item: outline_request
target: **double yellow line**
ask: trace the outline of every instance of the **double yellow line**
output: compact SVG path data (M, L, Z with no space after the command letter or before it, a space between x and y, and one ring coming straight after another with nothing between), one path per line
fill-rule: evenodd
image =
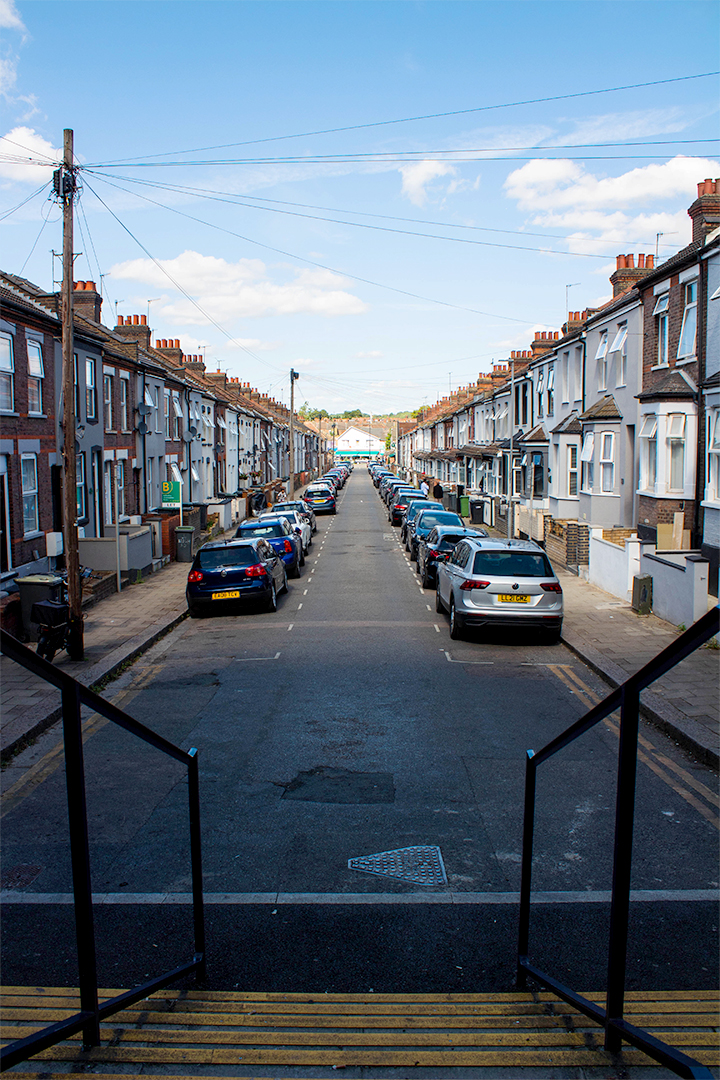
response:
M0 796L0 820L17 807L64 762L64 746L62 738L57 745L32 766ZM160 665L151 665L140 675L131 686L117 694L112 700L115 705L127 705L149 682L156 674ZM110 721L94 711L82 724L82 737L83 745L93 735L103 728Z
M685 769L669 758L653 743L645 735L639 734L639 743L638 758L654 772L657 776L715 827L720 832L720 819L718 812L720 801L718 795L697 779ZM590 705L595 705L602 700L579 676L571 665L558 665L550 664L548 669L573 692L582 694ZM619 715L616 711L603 721L607 730L619 737Z

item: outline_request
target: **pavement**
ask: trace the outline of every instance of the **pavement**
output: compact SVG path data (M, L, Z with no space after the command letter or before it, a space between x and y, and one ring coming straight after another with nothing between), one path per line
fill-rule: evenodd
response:
M94 686L116 675L186 617L184 590L188 564L171 563L141 583L130 585L87 610L85 625L85 660L73 663L64 651L58 654L54 663L87 686ZM562 638L566 646L598 673L609 686L616 687L645 664L677 637L677 628L653 615L639 617L629 605L561 568L557 571L564 590L565 614ZM641 695L641 708L645 717L698 760L717 769L719 765L720 722L718 706L718 649L701 647ZM0 759L6 762L61 717L60 693L3 655L0 659Z

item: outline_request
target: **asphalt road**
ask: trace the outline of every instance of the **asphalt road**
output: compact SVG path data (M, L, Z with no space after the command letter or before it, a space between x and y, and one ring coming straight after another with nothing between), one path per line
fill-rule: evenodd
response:
M274 613L228 613L184 623L107 690L122 707L176 743L199 750L211 987L263 990L499 990L509 988L514 972L525 751L540 748L581 714L603 685L566 649L525 633L450 642L446 617L435 613L433 593L422 590L364 468L357 468L343 492L337 517L321 518L308 563ZM86 749L94 891L111 896L96 909L101 974L106 985L124 986L189 957L190 907L157 899L188 892L187 790L179 767L120 731L90 718ZM701 989L717 984L717 908L704 891L719 888L715 774L686 757L655 730L643 726L644 756L638 775L633 888L651 893L632 905L629 984L630 989ZM534 885L543 895L532 920L532 958L583 991L604 986L617 741L613 726L601 725L544 767L539 779ZM28 752L37 778L3 800L3 869L16 875L14 891L47 901L7 905L3 928L3 982L66 985L74 983L72 908L58 901L71 891L63 777L55 731ZM439 847L447 881L429 885L350 869L347 860L421 845Z

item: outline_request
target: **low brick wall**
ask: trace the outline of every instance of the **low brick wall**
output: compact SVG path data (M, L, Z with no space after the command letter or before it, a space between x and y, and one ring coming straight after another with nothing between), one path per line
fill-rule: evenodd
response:
M548 516L545 520L545 549L551 561L567 566L589 565L589 530L588 526L572 520L555 519Z
M602 536L604 540L614 543L620 546L624 546L624 542L632 537L637 536L637 531L629 528L615 528L611 529L603 529Z
M179 511L159 511L162 518L162 553L169 556L174 561L176 557L175 530L180 524L180 516ZM183 525L192 526L195 531L194 541L196 545L200 535L200 509L196 507L183 513Z

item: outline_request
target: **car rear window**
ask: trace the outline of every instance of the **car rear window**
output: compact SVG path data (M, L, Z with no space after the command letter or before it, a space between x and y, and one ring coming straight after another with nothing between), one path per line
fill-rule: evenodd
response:
M242 530L243 534L261 537L281 537L286 535L284 530L280 524L267 524L265 525L259 524Z
M439 550L444 551L452 550L459 541L465 537L461 535L446 534L442 536L438 545Z
M547 558L543 553L500 551L483 550L476 553L472 572L477 575L486 575L490 577L519 578L526 577L555 577L552 568Z
M259 556L253 545L246 544L244 545L233 545L226 548L216 548L200 549L197 556L197 564L200 568L208 570L226 567L246 567L257 563Z
M333 493L328 489L309 489L306 493L306 497L317 498L333 498Z
M462 525L462 522L458 515L452 512L432 511L423 511L419 518L418 523L420 527L424 528L439 524Z

